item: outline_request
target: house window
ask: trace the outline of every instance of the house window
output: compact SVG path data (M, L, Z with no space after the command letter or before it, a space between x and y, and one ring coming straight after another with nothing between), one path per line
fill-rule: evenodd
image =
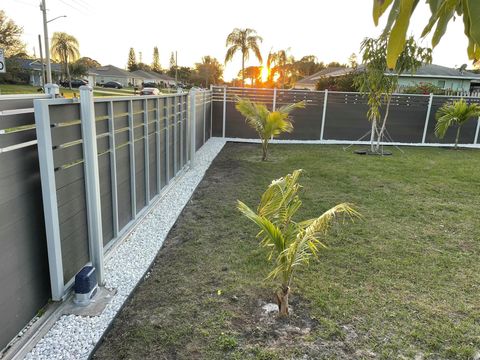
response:
M437 83L438 87L439 87L443 89L445 86L445 82L446 84L445 80L438 80L438 85Z

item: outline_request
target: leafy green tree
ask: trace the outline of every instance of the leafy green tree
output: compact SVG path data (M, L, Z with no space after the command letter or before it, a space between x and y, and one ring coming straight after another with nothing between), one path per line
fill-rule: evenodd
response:
M79 65L82 65L89 69L94 68L100 67L101 65L99 62L89 57L82 57L75 62L75 63Z
M460 100L443 104L441 108L437 111L436 116L437 124L436 122L435 133L438 138L443 139L448 129L452 126L456 126L457 128L455 143L455 149L458 149L458 144L461 128L467 121L473 118L478 118L480 115L480 105L476 103L469 104L462 98Z
M295 215L302 205L299 194L302 187L298 182L303 170L295 170L294 172L272 182L262 196L256 212L238 199L237 206L240 212L260 228L257 238L261 239L261 245L269 250L268 260L274 259L274 269L269 273L268 278L280 281L280 288L276 295L280 315L285 316L289 314L288 304L294 273L301 265L308 265L312 257L316 257L321 249L326 247L320 240L326 235L334 220L342 215L352 218L361 216L351 205L344 203L339 204L326 211L319 217L303 221L296 220Z
M464 32L468 40L467 55L472 60L477 62L480 58L480 1L476 0L426 0L430 9L431 15L422 33L422 37L424 37L433 31L432 42L433 49L438 44L445 33L449 22L458 18L463 18L464 28ZM379 20L384 13L390 8L387 23L383 34L388 34L387 64L390 69L395 68L397 59L399 58L407 41L407 34L409 27L411 18L417 8L419 0L373 0L373 18L375 25L378 25Z
M157 46L154 47L153 56L153 61L151 67L151 68L154 72L161 73L162 69L161 68L159 55L159 51Z
M245 63L249 58L251 50L257 59L262 63L262 57L260 51L259 44L263 41L262 37L258 36L255 30L247 28L243 29L236 28L227 36L226 43L226 47L228 47L225 59L225 63L231 61L236 53L240 52L242 56L242 87L244 87L245 73Z
M71 87L71 79L69 63L71 61L76 61L80 57L79 46L78 40L75 37L64 32L55 32L53 35L51 45L51 52L52 56L55 60L60 61L63 65L63 70L67 77L69 84L70 89Z
M341 67L345 68L348 67L344 64L342 64L336 61L333 61L329 63L325 66L328 68L332 68Z
M215 85L219 83L223 76L223 67L216 58L209 56L203 56L201 62L195 64L195 76L193 76L194 83L200 84L208 88L211 84Z
M133 47L132 46L129 50L128 60L127 65L127 69L130 71L134 71L138 70L138 65L137 63L135 51Z
M373 153L379 153L380 147L380 143L383 137L389 112L390 105L393 93L398 88L398 78L400 74L407 73L413 73L424 63L430 63L432 59L431 49L418 46L412 37L408 39L396 63L393 71L389 70L387 62L387 55L388 39L387 35L382 35L377 39L367 38L361 43L362 59L364 70L355 79L355 83L359 90L368 96L368 103L369 109L367 113L368 118L371 123L371 147L370 151ZM385 111L383 117L383 121L381 121L381 109L385 103ZM381 122L380 130L378 127Z
M20 57L11 57L5 59L6 63L6 68L9 70L5 73L0 73L0 83L9 83L13 84L22 83L28 84L30 77L28 70L24 69L19 61L21 59L26 58L22 56Z
M86 76L88 75L89 68L82 63L79 63L77 60L77 62L69 64L69 70L71 75L76 78Z
M292 132L293 130L292 119L290 118L290 114L294 109L306 107L304 101L283 106L274 111L269 111L265 105L260 103L255 103L248 99L237 98L236 109L245 117L248 124L256 131L260 138L262 143L262 161L267 161L269 140L285 132Z
M308 55L303 57L299 60L294 62L294 67L297 77L302 78L312 75L317 72L325 68L323 61L319 63L316 56L312 55Z
M251 81L252 87L258 86L257 85L261 78L261 67L259 66L250 66L244 69L245 80L246 79L250 79ZM242 76L242 71L240 70L238 74L238 78Z
M4 11L0 9L0 48L4 49L5 57L8 58L19 54L20 53L25 52L25 44L21 41L21 37L23 33L23 28L15 24L15 22L7 17Z
M150 71L153 69L150 67L151 66L142 62L139 62L137 65L137 70Z

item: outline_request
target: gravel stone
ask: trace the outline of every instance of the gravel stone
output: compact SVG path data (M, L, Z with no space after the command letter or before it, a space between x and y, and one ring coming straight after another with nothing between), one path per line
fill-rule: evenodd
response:
M114 248L105 260L106 288L118 290L101 315L92 317L85 317L74 315L65 315L59 318L52 327L25 358L31 360L76 359L87 359L97 343L125 301L136 285L143 277L159 251L169 231L185 206L213 160L225 145L226 140L219 138L210 138L196 154L194 166L186 171L147 215L130 235Z

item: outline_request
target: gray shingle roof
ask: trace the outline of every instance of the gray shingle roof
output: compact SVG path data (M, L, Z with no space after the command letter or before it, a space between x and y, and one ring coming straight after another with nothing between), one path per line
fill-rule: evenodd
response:
M14 58L13 60L19 64L23 69L41 71L41 64L39 60L37 59ZM51 68L52 72L60 73L62 72L62 68L60 64L55 63L51 63Z
M94 73L101 76L110 76L121 77L130 78L133 76L129 72L120 68L116 67L112 65L105 65L107 66L103 66L95 68L90 69L90 72Z
M473 80L480 80L480 74L476 74L468 71L459 71L461 70L434 64L424 64L413 74L402 74L402 76L444 78L468 79ZM297 82L296 85L316 84L320 78L324 77L326 78L346 75L354 70L351 68L326 68L316 73ZM359 65L356 71L363 71L364 65Z

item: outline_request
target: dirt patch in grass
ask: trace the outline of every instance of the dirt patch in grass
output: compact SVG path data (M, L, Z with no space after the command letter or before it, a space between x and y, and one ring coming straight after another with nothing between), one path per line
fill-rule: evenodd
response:
M259 145L228 144L214 162L171 231L151 271L115 321L113 327L95 355L95 359L386 359L396 358L469 359L480 349L480 308L478 304L478 285L480 281L480 230L477 209L480 199L480 153L476 151L445 151L441 149L406 149L405 155L395 152L393 157L361 157L345 152L338 146L276 145L271 147L271 161L261 163ZM324 241L330 246L309 268L299 271L295 280L291 300L293 312L287 319L265 314L261 306L273 301L274 284L263 281L271 268L255 237L257 228L239 215L235 207L237 198L254 207L270 181L297 168L305 168L302 218L309 218L342 201L354 202L365 217L363 222L335 229Z

